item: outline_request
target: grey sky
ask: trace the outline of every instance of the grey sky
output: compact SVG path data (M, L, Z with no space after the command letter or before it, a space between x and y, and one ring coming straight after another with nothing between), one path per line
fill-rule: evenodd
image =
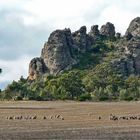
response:
M102 25L109 21L115 24L116 30L124 34L125 31L129 24L132 19L140 15L140 0L0 0L0 45L0 68L4 69L0 77L0 88L3 88L6 84L13 80L16 80L22 75L26 77L28 73L28 64L31 58L39 56L44 43L47 39L50 33L57 28L62 29L66 27L72 29L72 31L79 29L81 25L86 25L89 31L91 25L97 24Z

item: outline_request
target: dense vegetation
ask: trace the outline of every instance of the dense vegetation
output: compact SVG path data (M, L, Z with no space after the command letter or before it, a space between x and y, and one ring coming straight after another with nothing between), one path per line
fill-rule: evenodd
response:
M76 100L83 101L87 100L100 101L111 100L109 101L116 100L140 100L140 77L132 75L125 77L115 70L110 63L113 58L118 57L118 55L114 44L118 41L115 39L103 39L97 41L95 45L92 46L92 49L84 54L79 55L79 63L73 67L73 69L62 74L57 76L45 76L39 77L34 81L30 81L21 77L19 81L13 81L5 90L1 92L0 97L2 100L4 99L25 100L67 100L65 99L72 100Z

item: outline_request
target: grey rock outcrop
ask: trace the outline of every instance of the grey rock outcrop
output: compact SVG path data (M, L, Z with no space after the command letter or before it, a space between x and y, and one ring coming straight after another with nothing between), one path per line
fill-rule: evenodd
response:
M29 75L28 79L33 80L37 78L37 76L39 76L46 73L48 70L45 64L43 59L41 58L33 58L30 63L29 66Z
M140 75L140 40L136 38L132 38L132 39L128 41L123 41L126 43L122 44L118 44L122 47L120 48L123 48L124 52L122 52L122 55L120 51L119 53L121 54L119 58L113 60L112 63L114 67L118 71L122 74L126 76L128 76L132 74L136 75Z
M47 43L45 43L43 50L42 48L42 52L41 56L50 72L50 74L56 75L57 74L62 72L67 69L70 69L72 65L76 63L76 62L73 57L72 51L73 47L73 41L70 29L67 29L63 30L57 30L51 33L51 34L49 38Z
M128 43L126 47L126 54L128 54L130 59L131 59L131 60L133 64L133 69L134 69L133 73L139 75L140 75L140 40L135 38L132 38ZM130 68L131 70L131 67Z
M140 17L136 17L138 18L133 19L130 24L125 34L125 36L128 38L126 39L131 39L133 37L140 37Z
M105 26L104 24L101 28L99 32L98 27L98 25L96 25L92 26L90 31L87 35L86 30L87 30L85 26L83 26L78 30L72 34L70 29L58 30L55 31L51 33L49 37L42 50L41 57L32 59L29 66L29 79L32 80L36 79L39 76L45 74L49 74L56 75L61 73L72 68L72 66L78 63L79 61L79 55L86 52L90 52L92 48L91 46L95 44L98 38L103 39L102 37L114 38L115 37L120 40L117 40L115 48L117 48L117 52L119 57L115 57L117 58L111 60L112 65L117 71L126 76L128 76L131 74L140 75L140 17L133 19L129 26L124 37L123 36L122 38L120 33L116 33L116 36L115 33L115 28L113 24L109 22L107 22Z
M89 36L90 36L96 40L96 39L100 37L100 33L98 27L98 25L95 25L91 26L91 31L90 29Z
M47 73L49 74L56 75L63 72L63 71L71 69L73 65L78 63L78 56L80 53L84 53L88 50L89 50L94 41L93 42L94 39L90 36L86 34L86 27L84 26L82 26L79 30L73 33L72 34L70 29L58 30L55 31L51 33L49 37L47 42L45 43L41 53L41 57L39 60L37 59L36 58L31 61L29 68L29 79L36 79L36 76L39 72L39 74L44 73L44 69L39 71L37 70L46 67L47 69ZM38 64L39 62L39 66L36 66L36 62Z
M79 51L77 52L83 53L87 51L93 42L92 38L86 34L86 29L87 31L86 26L82 26L79 30L73 33L72 34L73 41L74 43L74 47Z
M106 25L102 25L101 30L100 28L100 33L102 36L109 37L111 38L115 36L115 28L113 24L109 22L107 22Z

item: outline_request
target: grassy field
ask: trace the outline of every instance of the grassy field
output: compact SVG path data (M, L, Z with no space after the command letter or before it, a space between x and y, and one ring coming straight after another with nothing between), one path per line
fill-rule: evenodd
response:
M0 140L31 140L61 139L59 140L68 139L76 140L79 139L98 139L113 140L111 139L120 140L126 140L136 139L136 140L140 139L140 120L118 120L114 121L109 119L110 113L119 116L136 116L140 115L140 102L114 102L110 103L104 102L95 103L89 102L56 101L48 102L24 101L20 102L9 102L0 102ZM33 119L32 116L36 116L38 118ZM17 117L22 117L19 119L15 118ZM9 119L10 116L13 119Z

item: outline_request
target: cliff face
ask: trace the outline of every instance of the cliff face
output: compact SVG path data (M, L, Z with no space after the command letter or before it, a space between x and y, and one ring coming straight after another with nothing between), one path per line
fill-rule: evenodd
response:
M50 74L52 74L54 75L59 73L66 69L69 69L76 61L74 60L72 51L73 47L73 42L71 33L70 29L67 29L63 30L57 30L52 33L51 34L49 38L47 43L45 43L44 48L42 50L41 57L44 61L46 65L49 70Z
M121 73L126 76L127 76L131 75L129 74L140 75L140 17L133 19L129 26L127 30L123 39L123 43L121 40L117 45L117 47L122 49L123 51L119 53L121 54L119 59L115 60L113 63L114 67Z
M120 58L116 59L111 62L114 67L123 74L127 76L127 75L134 74L140 74L140 61L139 63L140 57L140 17L133 19L129 26L125 34L125 36L120 39L121 34L115 32L115 28L113 24L109 22L102 26L100 30L98 29L98 25L93 25L91 28L90 32L87 34L86 28L87 27L83 26L78 30L72 33L70 29L58 30L55 31L51 33L49 38L47 42L45 43L41 53L41 57L39 58L35 58L30 62L29 69L29 79L32 80L36 79L37 75L42 75L47 73L49 74L56 75L66 70L70 70L71 69L73 65L77 64L79 62L78 58L78 54L82 54L88 51L90 52L91 46L95 45L97 40L103 38L101 37L108 38L113 38L115 37L120 40L116 45L120 54Z
M131 37L140 37L140 17L138 17L136 18L131 21L129 26L125 34L127 37L127 35L131 35Z

